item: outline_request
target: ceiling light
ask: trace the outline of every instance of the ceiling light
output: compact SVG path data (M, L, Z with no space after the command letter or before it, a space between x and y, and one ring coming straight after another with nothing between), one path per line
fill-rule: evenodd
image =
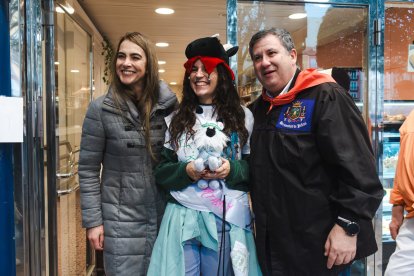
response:
M164 73L165 71L165 69L159 69L158 72L160 73Z
M156 13L166 15L173 14L175 11L173 9L167 8L159 8L155 10Z
M160 60L158 62L159 65L163 65L166 64L166 61Z
M168 43L164 42L159 42L155 44L157 47L167 47L170 45Z
M73 14L75 12L74 8L68 4L65 6L61 6L63 7L57 6L55 9L57 13L63 13L68 12L66 13Z
M56 12L59 13L65 13L63 9L59 6L58 5L55 9Z
M290 19L301 19L307 17L307 14L305 13L295 13L288 16Z
M69 6L66 6L64 7L66 11L70 14L72 14L76 11L73 10L75 9L73 8L72 7L68 5Z
M79 73L80 71L76 69L73 69L69 72L74 73Z
M171 82L168 84L173 85L177 85L177 83L175 82Z

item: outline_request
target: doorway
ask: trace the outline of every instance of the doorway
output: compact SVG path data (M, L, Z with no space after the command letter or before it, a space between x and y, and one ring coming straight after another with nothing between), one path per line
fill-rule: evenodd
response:
M361 112L367 125L373 144L378 143L378 131L376 117L379 107L378 98L377 74L376 74L378 51L373 30L376 24L377 12L374 1L361 1L361 3L348 3L330 4L334 1L312 1L312 3L299 3L295 1L237 1L237 38L239 49L237 54L238 90L241 97L247 105L261 95L262 87L255 75L248 47L250 39L258 30L276 27L287 29L292 35L298 55L298 65L300 69L315 68L325 70L334 67L340 68L348 73L350 80L349 92L355 103ZM380 227L375 227L379 249L378 253L363 260L355 261L346 275L367 275L368 271L381 274L381 250ZM381 218L374 218L375 225L381 225ZM377 163L379 168L380 152L374 151L378 158Z
M378 137L375 120L379 104L374 101L378 98L375 72L376 54L372 43L373 37L374 21L377 15L372 1L335 1L342 4L331 4L327 1L313 1L309 3L293 1L230 1L224 1L213 1L227 13L227 25L225 18L226 14L217 14L217 9L206 10L211 8L212 2L194 1L192 5L179 1L188 16L178 16L182 25L169 25L163 18L152 22L151 29L139 31L153 35L152 39L155 43L160 37L157 32L161 27L155 24L164 23L164 28L169 30L169 42L175 47L173 52L169 49L159 49L159 57L167 62L162 68L169 72L178 72L177 76L162 75L167 82L180 82L182 78L185 45L193 39L221 32L221 41L226 41L225 31L227 26L227 37L236 34L234 38L240 48L237 56L238 88L242 98L247 102L253 100L261 89L254 75L248 53L247 43L253 33L262 27L278 26L287 28L292 32L300 55L299 60L301 68L316 67L324 69L334 66L346 69L352 78L351 93L357 105L365 116L369 130L373 129L373 142ZM55 57L56 126L56 187L58 191L56 198L57 217L58 269L60 275L88 273L95 262L88 252L85 231L81 227L80 217L77 166L79 155L80 129L87 106L94 94L94 87L101 78L104 66L98 67L92 59L100 54L100 41L96 41L89 31L75 18L68 6L63 7L57 4L64 13L55 12L56 44ZM376 271L373 258L353 265L353 275L365 275L367 270ZM196 18L200 24L193 24L186 20L193 14L195 9L204 11L208 20ZM110 2L94 1L81 1L85 8L89 3L96 4L97 13L102 5L119 5L119 1ZM286 18L292 13L306 13L310 16L295 20ZM183 33L189 34L188 27L196 29L191 38L183 39ZM39 171L42 177L47 175L41 159ZM229 24L231 16L237 16L237 25ZM104 17L98 19L94 17L94 23L109 21ZM200 27L212 23L216 24L200 31ZM36 145L36 149L43 150L42 145ZM96 92L104 93L104 86ZM42 74L34 70L32 74L38 73L37 78ZM174 52L174 59L167 54ZM77 1L57 1L73 3ZM140 9L149 14L148 10ZM28 217L29 211L23 216ZM92 71L92 61L95 65Z
M398 159L400 140L399 129L407 116L414 107L414 27L412 20L412 15L414 12L414 3L404 2L397 2L385 1L385 8L384 49L384 84L383 147L382 157L383 167L382 173L384 186L386 193L383 201L382 218L382 245L383 249L382 262L382 270L385 271L390 257L395 249L395 242L391 237L389 229L389 224L391 221L392 206L389 202L390 197L390 193L393 187L396 167Z
M85 229L82 229L80 203L79 182L77 173L79 156L82 124L92 94L91 75L91 36L65 12L55 12L55 82L56 104L56 132L57 156L56 165L57 171L56 175L57 181L57 217L58 275L76 275L85 274L88 266L87 255L87 245Z

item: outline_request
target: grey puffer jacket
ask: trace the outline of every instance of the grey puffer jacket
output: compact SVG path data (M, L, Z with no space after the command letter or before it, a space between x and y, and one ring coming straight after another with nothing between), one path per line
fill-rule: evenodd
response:
M125 104L121 104L122 115L112 97L111 90L107 94L93 101L89 107L83 125L79 166L79 173L83 227L90 228L104 224L104 262L106 275L145 275L149 264L152 250L160 225L165 206L164 198L161 191L156 186L152 172L154 163L146 148L143 127L136 106L128 99ZM172 111L177 102L175 95L171 92L166 84L161 83L159 101L151 113L151 142L154 153L158 157L163 145L166 126L163 118ZM100 178L101 164L102 166L102 175Z

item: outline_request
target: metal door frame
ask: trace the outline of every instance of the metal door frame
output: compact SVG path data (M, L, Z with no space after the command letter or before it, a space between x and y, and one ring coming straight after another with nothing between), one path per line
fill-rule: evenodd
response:
M0 190L1 188L0 199L1 204L0 213L0 235L1 239L0 252L2 258L0 258L0 266L5 274L10 275L15 274L15 254L14 231L14 221L13 178L13 172L12 167L13 163L12 156L12 149L13 145L10 143L0 143ZM0 96L11 96L10 48L9 19L9 1L5 0L0 0L0 39L2 42L0 46L0 64L1 68L0 81Z
M45 48L46 100L45 106L46 110L46 118L47 156L47 188L48 186L47 197L48 207L47 211L48 221L48 243L49 254L48 265L50 275L58 275L58 258L57 243L58 239L57 218L57 198L74 192L80 187L78 186L63 190L57 190L57 179L71 177L75 175L73 172L67 173L58 173L57 162L59 159L59 143L57 142L56 123L58 114L56 114L57 109L55 83L55 67L54 63L55 59L55 34L54 7L58 5L64 9L64 0L47 0L47 5L45 5L45 36ZM82 28L91 39L89 47L90 89L90 101L92 98L93 59L92 44L92 31L88 25L75 13L73 15L66 13L72 20ZM87 275L92 272L91 267L87 267ZM95 256L90 256L93 262Z
M42 62L43 16L41 1L35 0L9 0L10 22L16 23L16 42L20 45L15 49L10 49L11 57L11 62L18 66L18 72L12 72L12 76L17 78L18 82L12 89L13 96L23 96L24 108L24 120L23 143L13 147L13 154L14 187L17 195L15 193L15 205L21 206L22 224L22 245L24 249L22 263L24 275L41 275L46 273L45 245L44 184L43 164L44 160L43 151L43 106L42 102L43 96ZM16 196L20 197L21 202L16 202Z

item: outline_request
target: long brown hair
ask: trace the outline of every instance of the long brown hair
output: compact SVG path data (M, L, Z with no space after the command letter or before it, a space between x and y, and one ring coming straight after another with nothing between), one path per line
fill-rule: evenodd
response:
M138 109L143 119L144 125L146 146L153 159L155 159L154 152L153 154L150 138L150 115L153 108L158 101L160 88L159 84L158 61L156 55L154 46L145 36L138 32L130 32L132 33L127 33L120 39L115 53L113 57L111 65L112 81L111 85L115 101L119 107L120 106L120 102L125 100L126 96L138 103ZM146 72L144 76L143 89L140 95L135 95L131 88L121 83L120 79L116 73L116 63L119 50L121 43L126 40L127 40L137 45L142 48L146 56L147 61L146 64Z
M240 104L240 99L229 72L222 64L217 65L218 81L215 91L215 96L213 100L213 105L215 105L215 112L217 112L217 118L221 119L224 125L224 132L230 136L232 132L236 132L239 135L242 147L247 142L248 136L248 132L245 126L245 114L243 109ZM178 142L182 133L187 133L186 139L189 139L194 133L192 127L194 126L196 119L195 112L199 103L196 95L190 85L189 74L186 72L183 82L183 97L176 114L173 118L169 127L169 130L171 134L171 143L178 148Z

